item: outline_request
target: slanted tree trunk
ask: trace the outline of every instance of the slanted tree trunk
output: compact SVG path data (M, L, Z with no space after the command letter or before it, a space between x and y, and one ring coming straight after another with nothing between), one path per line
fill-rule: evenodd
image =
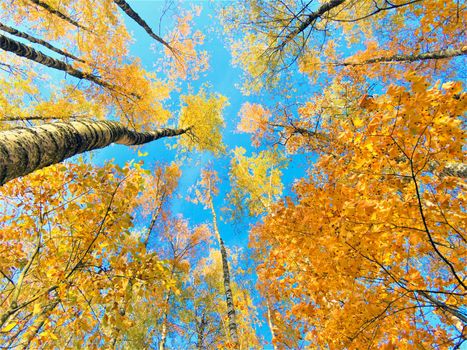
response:
M0 122L6 122L27 121L40 120L42 121L61 120L77 119L84 118L82 119L90 118L90 116L88 115L80 115L58 116L36 115L23 116L13 115L8 115L6 116L0 117Z
M450 49L433 51L424 53L414 54L401 54L397 55L376 57L359 62L341 62L335 63L332 65L339 66L358 66L381 63L408 62L413 62L427 60L431 60L451 58L464 55L467 55L467 47L466 46L456 49Z
M54 300L49 304L42 308L42 310L38 316L33 322L32 326L30 328L23 336L27 341L22 345L22 350L30 348L30 344L34 338L40 331L44 325L50 314L57 306L61 300Z
M347 1L345 0L331 0L325 3L322 3L320 7L315 11L308 14L304 14L309 4L309 2L302 10L303 14L295 16L301 24L296 29L290 32L276 49L282 50L290 41L294 40L297 36L305 31L309 26L314 26L318 19L323 18L330 21L343 22L357 22L375 15L381 12L391 10L410 5L422 0L412 0L405 3L397 4L392 4L388 1L385 1L387 6L378 6L375 0L375 10L372 12L362 17L349 19L331 18L327 13Z
M140 145L160 138L177 136L185 133L190 129L170 129L166 128L143 132L135 132L117 122L109 121L80 121L48 123L29 128L20 127L0 132L0 186L10 180L30 173L34 171L62 161L77 154L105 147L113 143L128 145Z
M342 4L346 0L332 0L322 4L316 11L311 13L302 21L300 21L300 25L296 29L292 31L286 36L282 42L282 43L276 48L280 50L284 48L289 42L293 40L301 33L305 31L308 27L316 22L320 18L328 12L334 8Z
M118 90L116 86L108 83L94 75L85 73L74 68L70 65L47 55L31 47L0 34L0 48L13 53L21 57L27 58L50 68L63 71L77 78L87 80L109 89L114 90Z
M36 43L41 45L59 54L72 59L80 62L85 63L85 61L56 47L41 39L32 36L26 33L19 31L16 29L5 25L1 23L0 24L0 29L13 35L19 37L23 38L33 43Z
M224 288L226 300L228 317L229 323L229 332L231 340L235 349L240 349L240 346L238 334L238 327L236 321L236 314L230 280L230 275L227 254L223 240L218 229L217 222L217 218L214 207L212 197L209 200L209 205L212 213L213 219L213 228L216 236L219 243L221 255L222 262L223 276Z
M77 27L87 31L91 31L89 29L84 27L74 20L60 11L51 7L51 6L44 2L40 0L29 0L33 3L41 7L47 11L55 15L69 23Z
M118 5L123 11L139 25L153 38L165 46L172 52L173 52L173 50L171 46L164 40L159 36L155 34L146 22L141 18L137 12L135 12L125 0L114 0L114 3Z

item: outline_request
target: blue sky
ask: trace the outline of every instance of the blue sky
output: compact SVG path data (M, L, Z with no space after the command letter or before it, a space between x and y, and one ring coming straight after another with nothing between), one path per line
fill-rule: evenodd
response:
M224 199L229 190L228 177L229 151L238 146L246 148L247 152L258 151L251 148L249 135L242 134L235 132L238 119L238 113L243 103L252 100L244 97L236 87L240 83L241 73L239 69L232 67L230 63L231 57L226 44L222 40L220 33L212 32L212 26L215 22L213 3L204 2L187 2L183 5L188 8L193 4L204 6L200 16L195 20L196 28L207 34L202 49L208 51L210 58L210 69L196 81L188 81L195 94L203 84L209 83L211 92L222 94L228 98L229 104L224 111L225 127L223 138L228 150L227 155L215 160L211 154L191 154L189 158L182 163L182 176L178 191L180 197L173 202L171 209L175 214L179 213L190 220L192 225L204 222L211 222L211 213L199 206L184 200L190 189L199 179L200 170L210 162L214 162L216 170L222 182L220 186L220 195L215 198L215 204L218 215L222 217L221 208L226 205ZM148 36L146 32L126 16L126 23L135 40L131 50L132 55L141 59L142 63L146 69L152 71L156 62L160 57L151 48L155 41ZM228 248L240 247L246 248L248 244L248 228L256 219L247 219L240 226L220 219L219 228L222 236ZM149 169L156 163L172 162L176 157L176 150L170 149L165 145L175 142L171 140L158 140L139 148L143 152L148 152L148 156L144 157L145 166ZM116 163L122 165L132 159L139 159L136 150L120 145L113 145L106 148L92 152L91 159L98 164L114 159ZM153 29L157 28L164 1L130 1L131 5L147 22ZM175 116L179 107L179 94L175 92L168 103L172 112ZM264 319L263 324L258 331L266 342L270 341L270 335ZM181 94L187 93L188 86L185 82L182 86ZM165 18L162 22L162 29L165 24L170 25L170 18ZM285 178L290 182L294 176L290 172ZM155 47L162 50L162 46L157 43ZM263 310L259 309L260 317ZM257 302L259 296L255 295ZM265 350L270 346L265 345ZM256 276L250 276L254 280Z
M222 181L220 188L220 195L214 200L219 216L223 216L220 209L227 205L225 198L230 189L228 175L231 150L239 146L245 148L248 154L260 151L251 147L249 135L236 133L236 126L239 120L238 113L243 103L260 101L257 97L244 97L236 87L241 84L241 71L231 65L231 56L226 43L223 39L220 27L215 18L214 6L226 1L187 1L182 5L188 9L194 4L204 6L200 17L195 19L196 29L200 29L206 36L205 43L201 48L208 51L210 58L210 68L199 80L182 83L180 92L174 91L166 105L176 117L180 105L179 94L186 94L190 89L195 93L206 83L210 85L209 92L222 94L228 98L229 106L224 109L224 117L226 125L223 135L227 150L227 155L215 160L212 155L205 153L194 153L181 163L182 175L178 192L179 196L173 201L171 210L175 214L182 214L193 225L206 222L210 223L212 219L210 213L199 206L185 200L190 188L199 180L199 173L202 168L212 162ZM127 16L123 16L130 31L133 32L134 42L131 49L132 56L139 58L146 69L150 71L156 70L158 61L162 56L156 50L163 51L163 47L152 39L146 32ZM160 22L163 36L173 28L173 19L169 13L160 21L166 0L127 0L130 4L147 22L157 33ZM260 218L246 218L240 226L221 219L219 223L221 233L227 246L231 249L238 247L246 249L248 244L248 227L256 222ZM88 153L85 157L98 165L112 160L121 165L133 159L140 159L135 149L119 145L118 144ZM155 163L170 163L176 159L176 150L166 147L176 141L163 139L143 146L139 149L149 155L144 158L146 168L151 169ZM304 155L291 156L290 165L284 174L285 195L293 195L291 188L295 179L303 177L305 170L304 166L311 163L303 161ZM297 99L304 99L317 90L304 79L295 93ZM270 335L264 319L263 324L259 329L259 334L269 341ZM274 96L263 95L261 101L266 101L270 105L274 105ZM341 48L345 54L360 48L361 44L357 44L349 48ZM63 79L64 73L48 71L51 76ZM372 92L378 94L383 90L379 84ZM293 78L300 78L296 72ZM255 294L257 302L260 296ZM260 317L263 310L259 309ZM250 277L255 281L255 275ZM459 74L463 75L462 69Z
M210 58L210 69L196 81L183 82L181 92L173 92L170 100L164 104L176 117L180 105L179 96L188 93L188 83L195 93L206 83L209 83L211 92L222 94L228 98L229 104L224 110L225 127L223 138L228 150L241 146L251 150L249 136L235 131L238 120L238 112L242 104L247 101L235 87L240 81L240 71L230 66L230 54L217 35L213 33L206 39L202 49L208 51ZM188 189L198 181L200 170L211 161L215 161L217 170L223 182L221 191L225 192L228 181L227 171L229 160L227 156L216 159L211 155L206 153L201 154L193 152L182 164L182 178L180 184L179 193L186 193ZM155 69L155 65L160 57L150 48L155 42L146 32L130 19L125 17L126 24L135 39L131 49L132 54L140 59L146 69L150 71ZM143 158L148 168L156 163L170 162L175 160L177 151L169 148L166 144L173 144L176 140L165 139L156 141L145 145L139 149L143 152L148 152L148 156ZM93 161L100 163L113 159L118 163L122 165L129 160L138 158L136 150L125 146L117 145L112 146L92 152ZM157 28L164 1L134 1L130 4L147 22L153 28ZM207 220L210 216L207 211L203 216L198 206L194 206L184 200L174 203L174 212L181 212L194 223ZM212 24L213 20L209 15L214 13L210 3L202 2L205 7L196 22L196 28L206 32ZM231 225L221 228L227 242L246 245L247 234L241 236L228 234ZM216 200L215 205L219 208L223 206L221 193ZM188 8L194 3L188 2L184 6ZM162 50L162 46L156 43L156 47Z
M231 152L235 147L244 147L248 155L261 150L251 147L250 136L236 131L236 127L239 120L238 113L244 102L260 102L258 97L251 96L245 97L237 88L241 83L241 70L232 66L228 44L223 40L222 31L215 14L215 6L228 3L224 1L186 1L181 6L188 9L195 5L204 7L200 16L194 19L195 29L201 30L205 35L205 40L200 49L207 51L210 57L208 70L196 81L189 80L181 84L180 92L174 91L165 105L176 117L180 106L180 94L188 94L190 89L196 94L202 86L209 85L209 92L221 94L228 98L229 105L224 109L225 128L223 138L227 151L226 155L216 159L212 155L205 153L193 153L181 163L182 176L178 190L179 196L173 201L171 210L175 214L182 214L193 226L200 223L210 223L212 219L209 211L186 200L189 190L199 179L201 169L211 163L221 179L220 192L214 202L219 218L219 229L227 247L233 250L237 248L248 249L248 228L260 219L256 218L245 218L240 224L221 219L223 215L221 209L227 205L225 198L230 189L228 175ZM127 27L133 35L134 42L131 47L131 55L140 60L147 71L156 71L158 60L163 56L157 50L163 51L162 45L156 42L138 25L124 14ZM112 160L121 166L134 159L141 160L135 148L115 144L108 147L83 154L85 159L99 165ZM139 150L149 154L143 158L146 169L151 169L156 163L167 164L175 160L177 156L177 151L166 146L174 143L175 139L163 139L141 146ZM129 0L130 5L149 25L157 33L165 1L137 0ZM294 179L302 177L305 171L304 165L296 165L307 163L300 160L304 157L299 155L291 157L296 159L284 172L283 180L285 187L285 194L291 194L291 189ZM173 17L169 12L161 21L162 36L173 29ZM262 325L257 332L268 342L271 337L265 319ZM67 76L62 72L47 70L47 74L55 81L61 81ZM263 94L262 98L272 105L275 101L274 96ZM303 96L309 94L310 85L304 85L300 88ZM254 296L259 306L259 296L256 292ZM40 92L46 95L50 92L45 89ZM260 318L264 310L258 308ZM255 275L250 278L255 282ZM73 158L68 162L76 162ZM251 266L251 261L245 263Z

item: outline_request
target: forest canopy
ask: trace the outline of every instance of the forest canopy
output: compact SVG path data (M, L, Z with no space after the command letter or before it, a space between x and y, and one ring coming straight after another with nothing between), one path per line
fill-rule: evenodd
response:
M467 3L457 0L257 0L208 2L105 0L100 1L0 0L0 348L9 349L320 349L462 349L467 343L467 268L465 127L466 119Z

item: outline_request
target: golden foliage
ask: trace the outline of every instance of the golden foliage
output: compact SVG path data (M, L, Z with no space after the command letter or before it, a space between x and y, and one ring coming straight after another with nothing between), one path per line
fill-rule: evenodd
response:
M319 346L356 349L371 346L388 346L393 343L403 346L413 343L426 347L455 342L461 331L452 324L461 321L462 310L458 307L463 303L465 287L465 238L462 233L465 217L463 210L465 180L443 171L451 162L462 162L465 156L462 148L465 137L460 118L466 112L467 107L460 83L452 82L431 87L424 78L409 71L406 75L411 84L410 88L394 85L390 86L384 95L372 98L371 104L347 117L323 122L323 130L336 136L327 147L321 150L322 156L315 166L312 176L296 184L295 191L299 196L299 202L286 201L277 205L264 223L254 229L254 245L264 260L258 271L261 284L269 285L268 294L276 303L278 323L293 324L304 321L303 333L307 340ZM420 313L436 319L445 326L440 327L419 317ZM282 308L290 303L293 309ZM452 293L452 288L458 289L460 293Z
M278 150L263 151L250 157L245 156L246 150L238 146L233 152L230 169L230 181L232 189L227 197L230 203L234 208L232 212L234 216L257 216L263 213L268 212L271 206L282 193L283 187L281 180L282 170L287 164L285 159Z
M203 89L196 95L188 95L180 97L184 104L181 109L179 120L179 127L184 128L190 128L190 137L181 138L178 142L177 146L181 148L182 152L191 151L194 149L201 151L209 151L216 155L220 155L225 151L225 147L222 142L222 129L224 125L222 110L228 105L227 98L221 95L207 95Z

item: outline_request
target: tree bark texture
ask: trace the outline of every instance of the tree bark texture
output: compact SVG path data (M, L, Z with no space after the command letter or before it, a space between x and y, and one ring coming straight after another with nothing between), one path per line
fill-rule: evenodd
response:
M64 14L58 10L53 8L49 5L43 1L39 0L29 0L33 3L41 7L47 11L55 15L73 25L84 30L89 31L91 31L89 29L84 27L74 20L68 16Z
M223 274L224 289L225 293L229 325L229 332L231 340L233 343L234 349L240 349L240 346L238 334L238 327L236 321L236 314L230 280L230 274L228 262L227 258L227 254L223 240L218 229L217 222L217 217L215 212L213 202L211 197L209 202L213 218L213 227L214 231L219 243L221 255Z
M365 60L361 62L346 62L336 63L335 66L358 66L370 64L382 63L405 62L413 62L425 60L431 60L451 58L467 54L467 46L457 49L448 49L416 54L405 54L395 55L384 57L377 57Z
M62 161L77 154L105 147L113 143L128 145L140 145L160 138L177 136L186 133L189 129L170 129L166 128L145 132L135 132L117 122L109 121L72 121L66 122L47 123L39 126L29 128L20 127L0 132L0 186L10 180L30 173L34 171Z
M272 343L273 350L276 350L276 346L274 342L275 338L276 338L272 316L269 300L269 299L268 295L266 298L267 314L267 319L269 328L271 333Z
M170 306L171 290L169 290L165 298L164 303L164 311L162 324L161 335L161 340L158 346L159 350L164 350L166 349L166 345L168 330L168 315L170 311ZM172 275L173 277L173 273L172 271Z
M26 33L19 31L16 29L5 25L1 23L0 24L0 29L13 35L19 37L23 38L33 43L39 44L59 54L72 59L80 62L85 63L85 61L56 47L41 39L32 36Z
M12 52L18 56L26 58L53 69L60 70L80 79L84 79L95 83L103 87L113 90L117 90L116 86L110 84L91 74L87 74L74 68L70 65L49 56L24 44L9 38L0 34L0 48L6 51Z
M140 17L138 13L133 10L125 0L114 0L115 4L116 4L131 18L139 25L153 38L165 46L171 51L172 51L172 49L169 44L165 41L159 36L155 34L146 22Z
M43 121L60 120L79 119L81 118L85 119L86 118L90 118L90 116L86 115L82 114L84 115L79 115L59 116L37 115L22 116L16 115L9 115L1 117L0 118L0 122L7 122L28 121L39 120Z

